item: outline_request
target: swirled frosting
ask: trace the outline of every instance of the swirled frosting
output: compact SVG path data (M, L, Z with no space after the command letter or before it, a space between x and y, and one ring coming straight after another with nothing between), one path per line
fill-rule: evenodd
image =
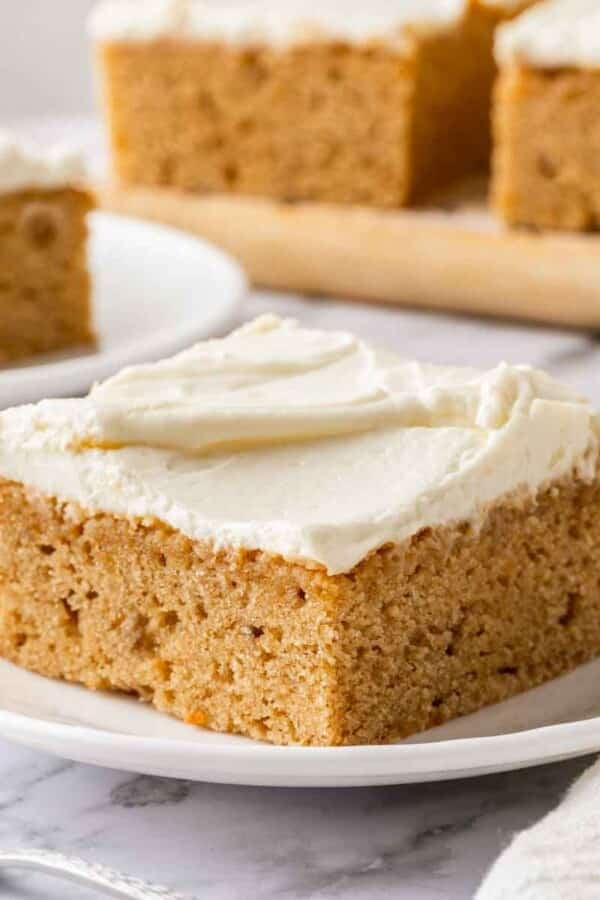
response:
M427 415L409 390L394 390L394 358L343 332L325 332L299 328L294 321L265 316L223 339L208 341L163 362L129 368L93 389L91 398L98 411L103 439L113 444L157 446L190 452L201 452L221 446L244 449L254 446L358 433L384 427ZM411 372L406 372L407 386L412 382Z
M191 537L212 541L218 546L242 546L321 564L331 573L347 572L377 547L404 539L425 527L481 517L496 500L519 489L534 493L542 486L575 470L583 478L594 478L597 453L596 420L588 404L547 375L530 367L501 365L487 372L407 362L343 332L314 331L271 316L259 319L226 338L206 342L161 363L130 368L96 388L83 400L49 401L0 413L0 474L93 510L160 519Z
M84 174L84 167L81 155L72 151L55 148L45 152L41 152L8 132L0 131L0 193L10 193L34 187L45 188L59 188L80 180Z

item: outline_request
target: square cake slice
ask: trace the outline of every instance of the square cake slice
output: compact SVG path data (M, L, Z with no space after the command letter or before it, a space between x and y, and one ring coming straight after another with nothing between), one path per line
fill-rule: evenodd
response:
M494 27L530 4L532 0L383 0L371 2L327 0L310 8L303 0L204 4L196 0L152 0L143 4L124 0L100 2L91 21L116 176L125 185L167 186L198 192L229 192L277 198L394 207L406 205L459 176L488 166L490 136L489 119L491 87L495 72L492 50Z
M498 212L508 224L567 230L597 230L600 226L600 4L595 0L548 0L499 31L496 51L501 70L494 111L496 143L493 188L493 201Z
M92 196L82 183L83 167L80 157L69 152L39 153L7 133L0 133L0 363L40 353L92 342L94 338L91 320L90 297L90 278L87 266L87 235L86 216L93 206Z
M0 655L45 675L136 695L189 723L283 744L336 745L392 741L505 698L559 675L600 653L600 496L597 419L585 402L537 369L502 365L488 372L407 362L343 332L316 332L274 317L264 317L223 339L202 343L167 361L125 370L82 399L15 408L0 414Z

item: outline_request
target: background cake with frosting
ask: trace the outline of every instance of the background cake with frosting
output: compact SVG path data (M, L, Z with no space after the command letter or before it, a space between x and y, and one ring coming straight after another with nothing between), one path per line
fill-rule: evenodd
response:
M59 150L44 152L29 146L7 132L0 133L0 361L8 361L38 353L89 343L93 340L90 301L90 278L88 273L86 248L87 234L86 217L93 205L92 196L83 184L83 166L81 158L72 152Z
M597 419L587 403L545 374L529 367L501 365L489 372L408 362L344 332L312 331L269 315L223 339L204 342L164 362L124 370L80 400L48 401L0 413L0 654L22 666L94 688L128 691L191 723L283 744L331 745L382 742L414 733L541 683L600 653L600 498Z
M115 172L121 183L268 196L277 198L398 207L411 203L456 177L488 166L490 141L490 94L495 71L492 48L495 27L531 4L532 0L377 0L371 3L329 1L311 6L301 0L204 4L201 0L106 0L98 5L89 24L96 52Z
M508 224L577 230L599 229L600 220L600 4L595 0L547 0L499 31L496 52L501 71L495 110L496 153L493 194L496 209Z

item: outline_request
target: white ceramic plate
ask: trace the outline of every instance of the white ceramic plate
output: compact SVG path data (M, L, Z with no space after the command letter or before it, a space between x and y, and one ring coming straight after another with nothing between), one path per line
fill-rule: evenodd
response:
M92 272L94 315L99 344L93 351L76 349L69 352L35 357L19 365L0 369L0 407L35 401L43 397L84 394L94 381L105 378L125 365L157 359L171 354L196 341L226 330L234 317L246 288L245 278L239 266L225 254L204 241L173 229L103 212L95 212L90 217L90 267Z
M357 786L450 779L531 766L600 750L600 660L519 697L398 744L372 747L326 748L276 747L237 737L213 733L177 722L130 698L90 692L79 687L45 679L0 661L0 735L8 739L73 760L136 772L204 781L253 785L296 786Z

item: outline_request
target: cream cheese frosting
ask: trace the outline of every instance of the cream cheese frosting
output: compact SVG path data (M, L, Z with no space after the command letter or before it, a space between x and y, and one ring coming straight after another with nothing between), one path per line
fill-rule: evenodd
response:
M428 28L445 26L459 20L467 7L467 0L375 0L368 3L358 0L327 0L311 6L300 0L237 0L233 2L204 2L196 0L105 0L95 7L89 20L89 31L96 40L150 40L164 36L188 36L242 45L264 42L280 45L322 36L353 42L374 39L383 39L392 43L402 43L405 25ZM513 5L516 0L486 0L491 5Z
M264 316L224 339L205 342L163 362L129 368L93 389L90 396L98 411L103 439L113 444L158 446L188 452L203 452L223 445L243 449L257 445L357 433L428 415L424 409L417 409L414 396L405 392L396 393L388 382L393 376L393 357L344 332L324 332L300 328L294 321Z
M84 174L84 167L81 155L70 150L55 148L43 153L10 133L0 130L0 193L8 193L37 187L49 189L62 187L81 180Z
M600 66L600 3L596 0L546 0L499 29L496 39L496 57L501 64L509 60L522 61L541 67L581 66L595 68Z
M402 541L425 527L467 519L479 521L493 501L519 489L531 492L575 470L582 478L594 478L598 446L594 413L586 402L542 372L525 366L501 365L489 372L408 362L345 333L313 331L271 316L259 319L225 339L206 342L160 364L130 368L79 400L49 401L0 413L0 475L92 510L159 519L193 538L212 541L217 547L242 546L323 565L331 574L349 571L367 555L387 543Z

